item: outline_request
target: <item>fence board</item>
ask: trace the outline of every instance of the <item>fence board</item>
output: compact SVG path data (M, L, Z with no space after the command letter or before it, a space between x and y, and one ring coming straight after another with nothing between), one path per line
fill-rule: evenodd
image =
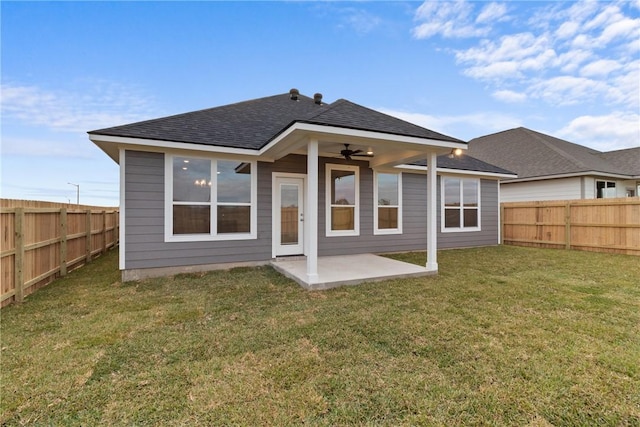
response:
M573 249L627 254L640 256L640 197L633 198L528 202L501 203L502 243L525 246Z
M73 269L81 266L90 261L95 257L118 245L119 232L119 213L117 209L96 208L72 206L42 202L26 202L22 205L17 201L3 199L0 204L0 233L0 263L1 273L0 300L2 306L18 301Z

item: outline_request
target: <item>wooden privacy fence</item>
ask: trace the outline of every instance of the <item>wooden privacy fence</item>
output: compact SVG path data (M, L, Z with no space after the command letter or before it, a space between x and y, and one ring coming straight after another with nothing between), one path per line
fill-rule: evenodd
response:
M540 247L572 249L627 254L640 256L640 197L631 198L554 201L524 202L501 203L501 241L505 244Z
M119 210L99 210L95 208L78 210L57 207L49 208L16 207L0 209L0 218L2 243L0 252L1 284L0 302L3 307L14 301L22 301L24 297L70 271L90 261L96 256L117 245L119 236Z

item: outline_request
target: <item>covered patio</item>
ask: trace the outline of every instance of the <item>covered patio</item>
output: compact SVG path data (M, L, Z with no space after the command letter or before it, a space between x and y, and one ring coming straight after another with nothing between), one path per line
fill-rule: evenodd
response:
M371 254L358 254L354 255L317 257L317 279L310 282L308 278L306 257L298 257L273 260L271 264L278 272L295 281L307 290L322 290L345 285L354 285L366 282L370 282L401 278L429 276L437 274L437 271L429 270L424 267Z

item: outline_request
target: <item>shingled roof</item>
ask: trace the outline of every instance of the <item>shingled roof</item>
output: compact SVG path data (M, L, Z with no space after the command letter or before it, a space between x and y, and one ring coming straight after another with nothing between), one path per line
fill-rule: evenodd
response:
M339 127L461 143L458 139L432 131L396 118L342 99L329 104L315 102L313 98L298 94L296 101L288 93L276 95L203 110L92 131L89 134L146 139L259 150L296 122Z
M509 175L515 175L515 173L510 171L488 163L468 155L464 154L458 156L442 155L437 157L437 167L447 169L473 171ZM420 160L412 163L413 165L422 166L426 166L426 160Z
M533 178L569 174L592 173L640 175L640 147L636 149L619 150L627 152L616 154L616 152L605 153L525 128L520 127L509 130L473 139L469 143L469 154L479 159L512 171L518 174L518 179L527 178Z

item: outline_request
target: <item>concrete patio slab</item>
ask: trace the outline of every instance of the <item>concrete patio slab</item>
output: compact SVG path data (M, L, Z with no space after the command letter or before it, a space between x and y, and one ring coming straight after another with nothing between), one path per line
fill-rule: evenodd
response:
M340 256L318 257L318 282L310 284L307 279L306 268L306 259L299 257L295 259L280 259L272 261L271 265L282 274L292 279L306 289L311 290L321 290L346 285L353 285L365 282L379 281L397 278L417 277L435 275L438 271L429 271L424 267L387 258L372 254L359 254Z

